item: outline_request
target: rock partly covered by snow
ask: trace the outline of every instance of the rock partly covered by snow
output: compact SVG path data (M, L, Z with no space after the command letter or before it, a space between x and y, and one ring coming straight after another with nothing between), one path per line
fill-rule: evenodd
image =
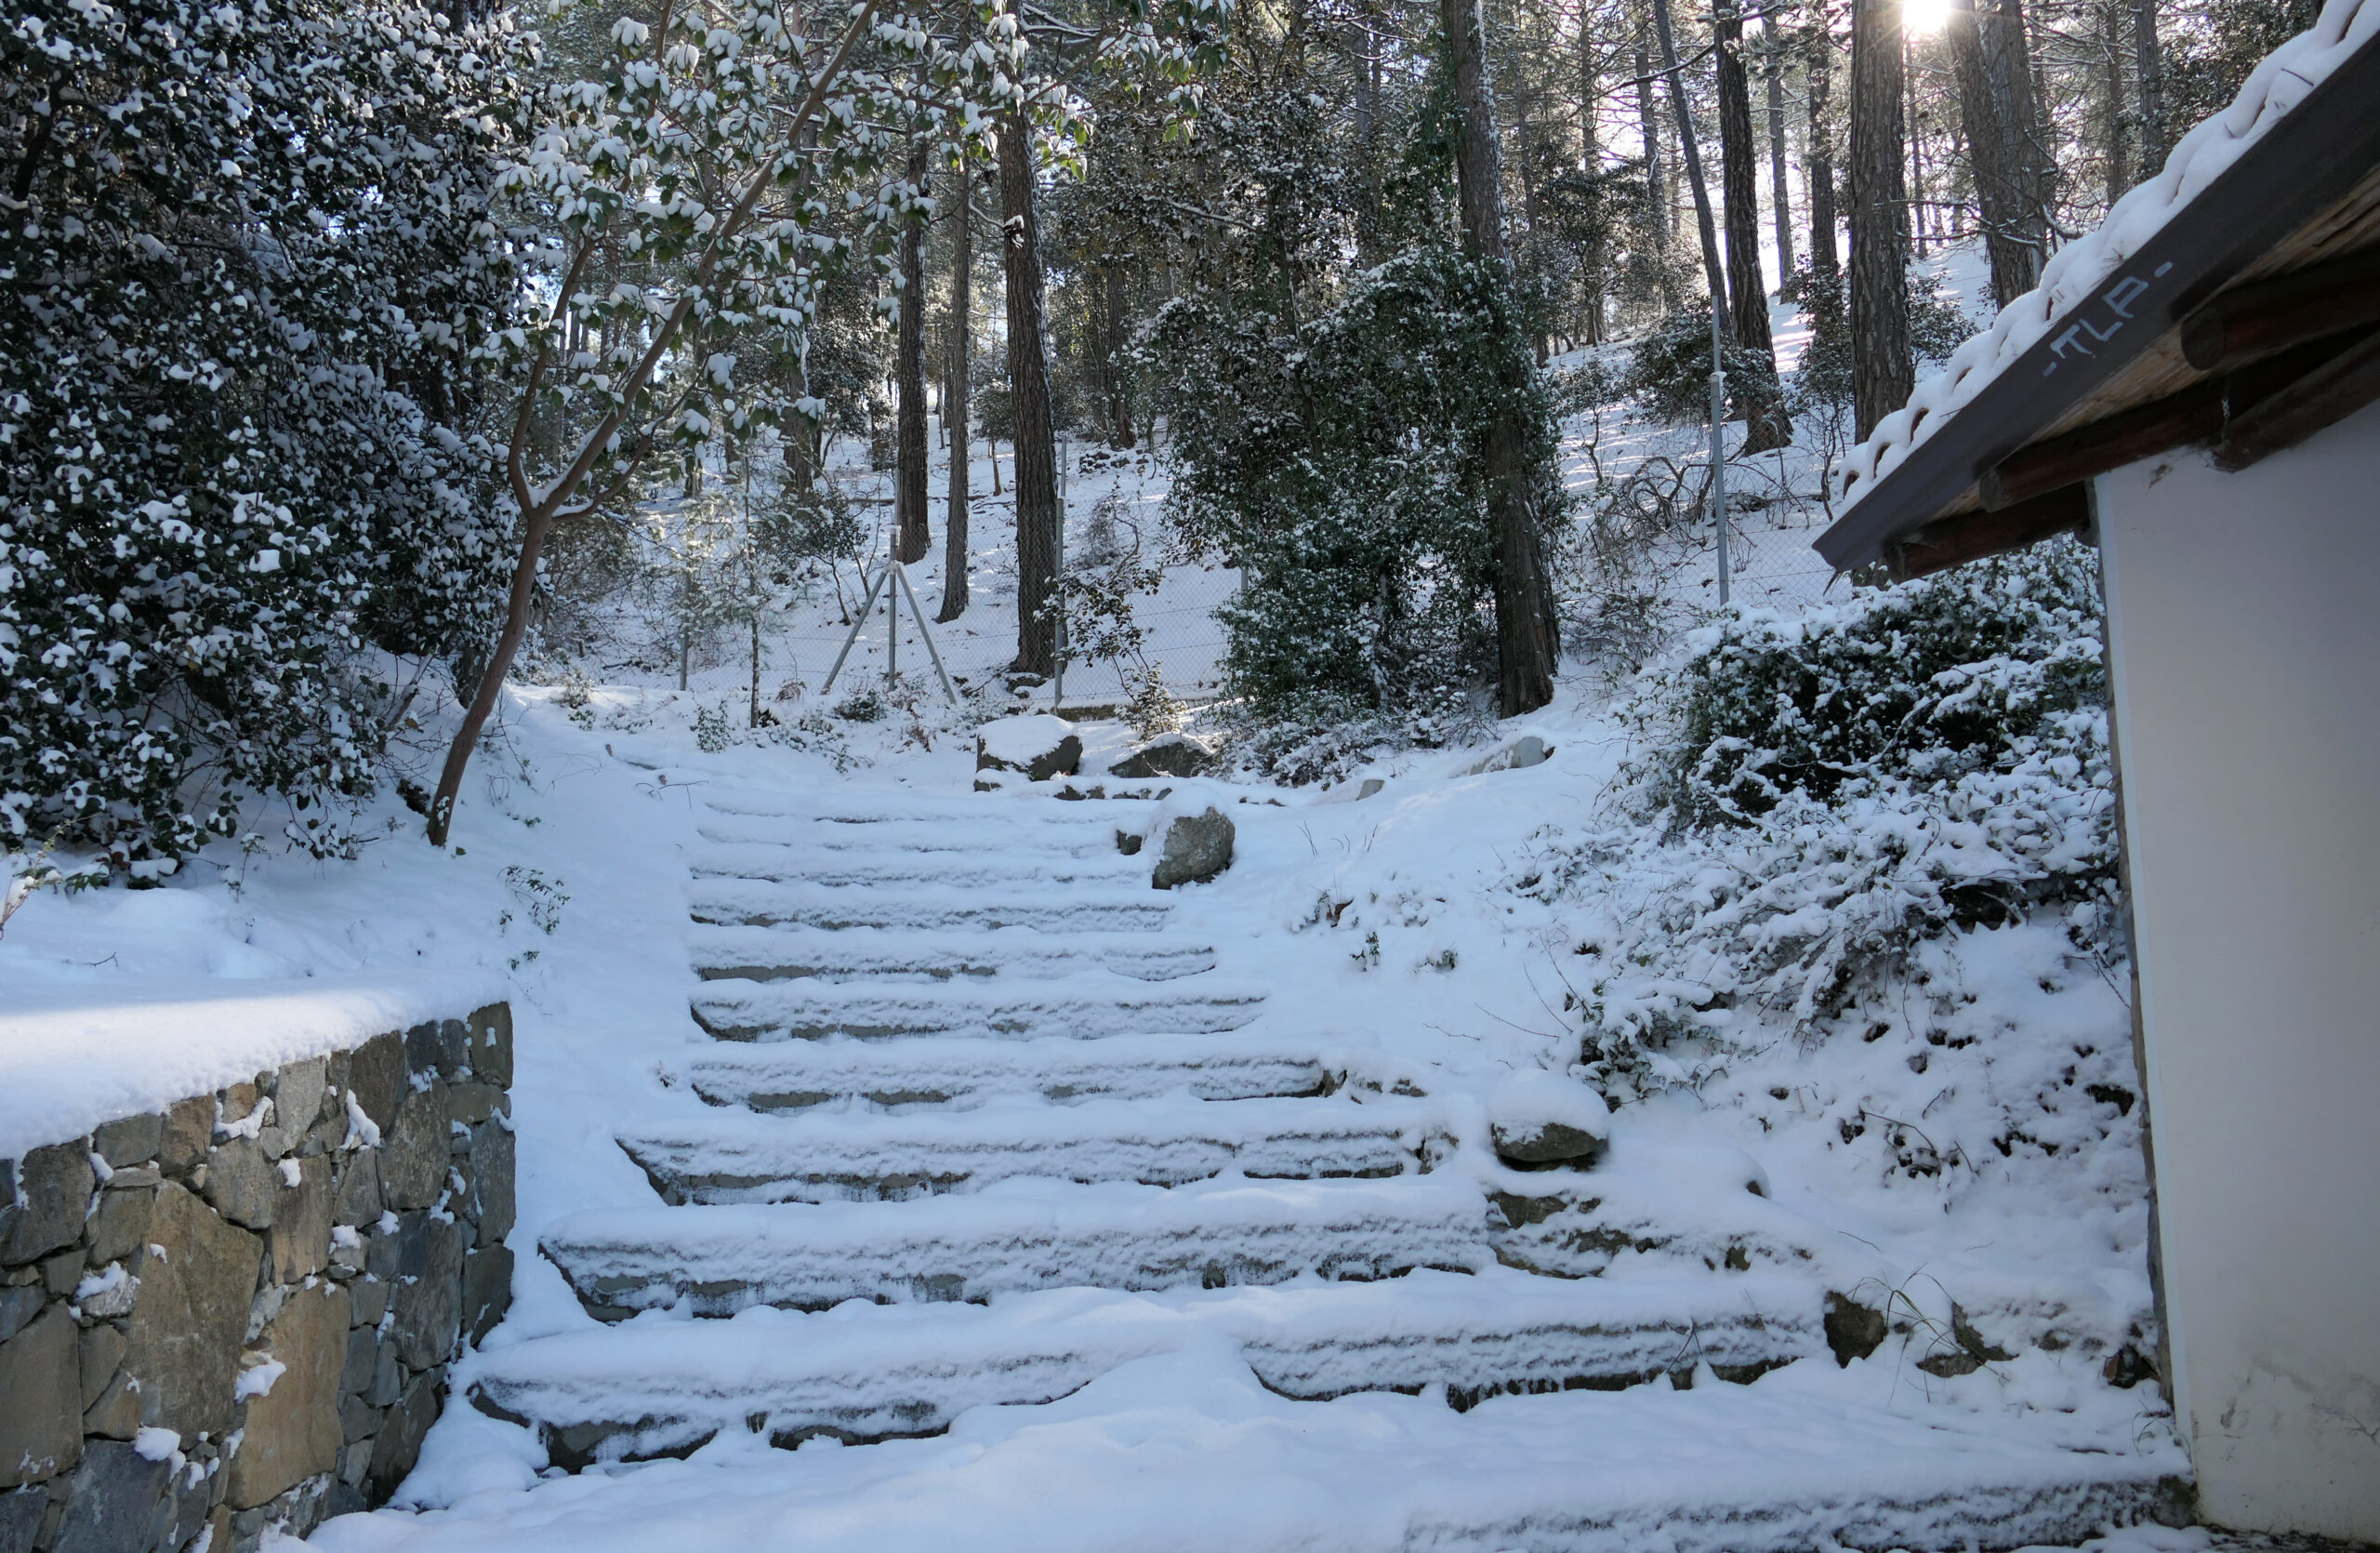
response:
M985 723L977 731L977 770L1023 772L1030 780L1039 781L1078 771L1082 756L1082 743L1070 723L1055 715L1045 713L1003 718Z
M83 1135L117 1118L165 1111L178 1101L250 1080L260 1072L359 1044L376 1035L457 1015L507 998L507 983L497 975L475 971L443 975L386 973L268 982L183 979L10 989L0 1019L0 1158L20 1157L33 1148Z
M1109 765L1110 776L1130 779L1143 779L1161 776L1186 777L1202 775L1216 765L1216 751L1203 741L1177 732L1157 737Z
M1200 815L1174 815L1164 829L1162 848L1152 872L1153 886L1161 890L1212 879L1231 866L1236 842L1236 826L1220 809L1209 804Z
M1609 1108L1600 1093L1567 1076L1544 1069L1530 1069L1503 1080L1487 1097L1492 1146L1496 1154L1508 1164L1533 1167L1559 1164L1590 1165L1606 1148Z

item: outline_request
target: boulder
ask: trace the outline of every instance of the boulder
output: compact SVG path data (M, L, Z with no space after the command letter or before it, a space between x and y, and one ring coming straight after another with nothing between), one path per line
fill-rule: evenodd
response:
M335 1468L343 1439L338 1402L350 1330L350 1305L344 1289L325 1284L295 1292L266 1328L261 1341L271 1361L285 1367L267 1393L248 1400L239 1452L231 1458L225 1498L237 1510L265 1504L309 1477Z
M1073 775L1078 770L1082 753L1081 740L1065 720L1047 713L1003 718L985 723L978 731L976 770L1023 772L1030 781L1043 781L1061 775Z
M393 1127L385 1130L378 1163L381 1191L386 1207L400 1212L431 1206L444 1187L449 1152L448 1107L443 1084L433 1083L429 1090L408 1094L398 1108Z
M271 1227L282 1180L275 1164L258 1139L236 1137L227 1140L209 1153L204 1192L208 1205L227 1220L254 1229Z
M19 1285L0 1286L0 1343L4 1343L16 1335L40 1313L47 1299L47 1291L41 1283L33 1282Z
M1829 1292L1823 1323L1825 1338L1840 1367L1847 1367L1850 1362L1869 1357L1884 1343L1889 1330L1884 1313L1864 1307L1840 1292Z
M1160 776L1187 777L1200 775L1216 765L1218 758L1214 750L1199 740L1178 733L1160 737L1109 766L1111 776L1130 779L1144 779Z
M416 1376L390 1414L374 1440L366 1480L368 1495L373 1502L385 1501L417 1462L424 1437L438 1414L443 1384L443 1374L433 1371Z
M74 1466L81 1450L81 1385L76 1323L62 1304L52 1304L43 1315L0 1347L0 1491L45 1480Z
M167 1182L158 1192L149 1235L164 1256L142 1252L137 1270L143 1282L128 1330L124 1372L138 1382L144 1425L173 1429L187 1440L203 1431L221 1431L231 1424L238 1352L245 1337L264 1247L257 1237L230 1225L180 1186Z
M377 1221L384 1210L378 1174L378 1148L363 1148L347 1156L339 1170L335 1199L334 1222L339 1226L359 1227Z
M501 1321L509 1307L514 1259L510 1249L497 1242L470 1252L467 1257L464 1284L464 1321L469 1342L478 1343Z
M36 1537L48 1503L47 1491L36 1485L17 1490L0 1490L0 1553L33 1553Z
M131 1443L100 1440L87 1450L71 1482L70 1494L52 1543L53 1553L149 1553L164 1530L171 1510L167 1490L173 1472L170 1455L151 1459Z
M1530 1069L1503 1080L1488 1094L1488 1104L1491 1148L1503 1163L1519 1169L1587 1168L1604 1152L1609 1108L1599 1092L1565 1075L1543 1069Z
M1153 888L1170 889L1184 883L1211 880L1228 868L1233 859L1236 830L1232 820L1216 807L1209 806L1203 814L1176 816L1165 830L1161 850L1152 872Z
M275 1086L275 1124L294 1140L304 1137L321 1119L327 1090L327 1060L320 1057L290 1065L280 1071Z
M204 1160L212 1142L216 1106L211 1096L201 1096L178 1102L166 1112L155 1157L159 1169L170 1175L182 1175Z
M486 1247L499 1243L510 1233L515 1222L516 1148L514 1135L501 1120L490 1119L473 1128L469 1157L472 1188L469 1205L477 1226L476 1245Z
M161 1113L147 1113L107 1122L95 1130L93 1148L112 1168L122 1169L149 1161L157 1156L166 1118Z
M496 1002L475 1011L465 1021L469 1066L473 1074L480 1082L509 1089L513 1078L513 1028L509 1002Z
M286 1283L321 1271L326 1267L334 1206L332 1160L320 1155L286 1162L296 1165L298 1183L288 1184L286 1168L281 1169L278 1197L268 1240L275 1278Z
M13 1182L0 1173L0 1263L13 1266L33 1261L78 1241L95 1183L88 1139L32 1149L15 1164Z
M366 1042L352 1053L349 1065L349 1085L367 1118L385 1134L394 1123L399 1104L407 1092L404 1050L402 1037L391 1031Z
M1524 769L1544 762L1553 752L1554 747L1535 734L1522 737L1466 768L1461 775L1479 775L1511 769Z
M397 1281L392 1298L392 1319L388 1335L399 1358L410 1368L420 1370L442 1364L449 1358L460 1328L462 1311L463 1231L458 1223L424 1214L408 1221L401 1237Z
M86 1226L86 1259L91 1267L103 1267L112 1262L129 1261L146 1246L156 1187L133 1185L119 1189L114 1181L101 1195L99 1207Z

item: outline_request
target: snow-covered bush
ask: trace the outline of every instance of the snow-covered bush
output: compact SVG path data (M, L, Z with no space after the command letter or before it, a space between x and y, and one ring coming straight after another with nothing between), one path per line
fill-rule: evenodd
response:
M509 132L497 113L529 46L499 25L461 27L400 0L230 0L202 7L161 0L25 0L0 29L0 162L12 169L0 246L10 299L0 311L0 835L102 847L119 866L156 873L212 833L231 833L247 796L285 793L299 812L287 832L309 846L337 845L329 800L370 790L386 725L403 709L358 663L366 650L447 655L485 617L502 584L502 523L476 429L482 378L472 350L504 326L515 287L510 246L492 222L487 193Z
M1220 557L1243 573L1240 595L1219 613L1228 638L1225 668L1234 690L1262 710L1291 711L1302 721L1327 704L1395 716L1474 676L1493 657L1486 610L1496 561L1484 454L1490 423L1515 407L1529 426L1526 462L1546 520L1561 512L1553 394L1538 371L1507 285L1492 268L1440 249L1407 253L1355 279L1335 309L1285 336L1270 313L1193 298L1172 302L1151 325L1137 358L1171 418L1170 516L1196 552Z
M1919 946L1969 930L2056 917L2080 959L2118 953L2113 777L2102 682L2096 559L2079 545L2062 543L1882 591L1792 620L1749 610L1691 635L1677 657L1646 675L1631 710L1642 745L1608 815L1583 836L1549 832L1516 883L1529 892L1589 904L1567 979L1585 1029L1585 1058L1602 1081L1623 1089L1693 1077L1696 1066L1785 1031L1818 1039L1893 977L1912 976Z

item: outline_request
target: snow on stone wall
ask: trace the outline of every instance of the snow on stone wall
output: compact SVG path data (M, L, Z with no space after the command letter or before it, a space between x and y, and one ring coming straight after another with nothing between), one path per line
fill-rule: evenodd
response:
M409 1006L410 992L379 1002L350 990L325 1007L319 993L242 998L248 1019L225 1021L222 1002L143 1004L141 1015L52 1013L50 1035L124 1024L181 1053L143 1079L139 1064L86 1064L46 1094L18 1069L60 1056L65 1042L33 1043L13 1015L1 1029L0 1085L10 1093L0 1191L0 1553L117 1548L248 1553L272 1525L302 1536L327 1514L383 1503L411 1468L445 1395L448 1361L496 1325L509 1298L514 1180L511 1015L504 1002L372 1036L343 1022L364 1006ZM262 1050L284 1058L245 1077L92 1122L79 1109L98 1085L154 1092L156 1072L193 1071ZM88 1131L29 1148L24 1135L45 1110ZM323 1022L310 1038L300 1028L310 1008Z

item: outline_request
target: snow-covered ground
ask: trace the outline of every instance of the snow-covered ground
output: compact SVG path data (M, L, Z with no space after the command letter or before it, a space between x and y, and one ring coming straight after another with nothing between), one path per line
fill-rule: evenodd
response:
M724 644L681 692L669 669L576 671L510 688L441 853L392 797L367 813L350 860L217 850L154 889L36 893L0 936L0 1002L153 995L260 979L483 975L509 985L516 1015L520 1202L516 1305L456 1384L603 1414L671 1375L684 1387L646 1444L691 1455L623 1462L618 1440L568 1473L534 1429L453 1404L394 1508L333 1522L315 1540L340 1549L1046 1546L1278 1547L2002 1546L2132 1514L2184 1465L2154 1386L2119 1387L2154 1349L2145 1188L2121 988L2043 925L1974 933L1940 948L1926 974L1948 978L1867 1030L1812 1044L1778 1034L1599 1122L1609 1147L1592 1171L1516 1172L1487 1147L1518 1075L1561 1075L1580 1046L1567 981L1593 900L1529 887L1549 850L1598 822L1627 745L1596 668L1577 669L1552 708L1494 732L1552 747L1541 764L1480 771L1495 746L1394 753L1322 790L1174 780L1167 816L1212 803L1236 821L1236 861L1217 882L1155 897L1107 833L1146 833L1156 802L975 791L972 721L1011 702L943 707L908 637L902 688L871 722L833 715L821 681L844 631L832 587L773 624L760 672L775 728L745 728L750 662ZM863 1156L898 1161L912 1122L946 1152L980 1132L1009 1161L899 1214L826 1201L774 1266L815 1281L827 1240L897 1263L895 1221L971 1245L989 1309L901 1302L694 1321L691 1297L608 1326L574 1293L564 1264L608 1226L650 1224L671 1161L734 1147L787 1198L835 1198ZM1103 1271L1146 1232L1169 1172L1182 1225L1241 1224L1294 1241L1321 1202L1377 1197L1376 1241L1451 1236L1406 1278L1350 1286L1300 1273L1262 1291ZM711 1040L689 1010L728 997L799 1020L804 983L696 978L819 937L925 988L882 1006L957 1033L910 1041L748 1046ZM798 1148L746 1109L788 1049L856 1052L892 1071L1080 1069L1080 1104L998 1097L963 1114L857 1101L823 1108ZM1382 1381L1363 1346L1448 1331L1485 1350L1522 1331L1576 1334L1572 1364L1651 1384L1474 1398L1457 1366ZM1780 458L1772 504L1742 517L1738 596L1799 608L1827 584L1806 541L1825 519L1814 454ZM936 635L951 670L985 685L1014 652L1012 531L978 445L972 610ZM973 1040L973 900L1049 923L1000 931L1007 971L1042 978L1031 1018L1101 1041ZM1178 570L1144 616L1176 694L1210 690L1225 575ZM839 870L878 893L891 926L689 929L689 905L732 897L790 909ZM845 1410L922 1405L939 1397L931 1438L774 1448L767 1423L826 1387ZM1162 467L1142 458L1070 476L1075 544L1102 498L1154 534ZM1055 1216L1089 1249L1079 1278L998 1272L1001 1228ZM1407 1163L1383 1182L1275 1182L1258 1158L1389 1148ZM1289 1062L1331 1073L1339 1096L1210 1104L1199 1091ZM1613 412L1594 450L1609 480L1699 440ZM1818 1327L1830 1294L1884 1315L1893 1330L1870 1356L1839 1367ZM701 1207L730 1259L772 1235L772 1208ZM1675 598L1708 599L1708 536L1684 535L1666 558ZM866 819L908 862L817 842L837 816ZM2115 1534L2105 1553L2188 1553L2204 1537L2142 1528ZM1130 744L1120 725L1089 723L1084 787ZM882 674L881 619L843 672L854 688ZM1069 702L1114 698L1119 682L1106 666L1076 676ZM441 705L410 736L425 766L454 713ZM939 599L940 533L915 581L929 610ZM1483 1193L1507 1203L1491 1236L1463 1214ZM1168 913L1163 937L1126 932L1156 901ZM1791 365L1799 321L1779 311L1780 359ZM1571 478L1592 475L1573 426ZM1050 1378L1016 1382L1029 1349Z
M2136 1135L2108 1116L2057 1153L1969 1154L1944 1169L1911 1171L1904 1130L1982 1138L2031 1111L2079 1047L2121 1048L2129 1022L2114 989L2024 927L1977 936L1962 951L1973 998L1953 1043L1930 1045L1919 1025L1808 1049L1784 1040L1727 1074L1612 1115L1608 1156L1584 1177L1620 1249L1521 1248L1612 1287L1676 1274L1792 1281L1805 1324L1829 1289L1893 1314L1903 1332L1843 1370L1822 1351L1751 1384L1509 1396L1455 1414L1440 1390L1295 1402L1260 1384L1230 1323L1201 1322L1197 1290L1111 1295L1104 1318L1157 1336L1062 1402L964 1410L939 1438L842 1450L823 1440L789 1453L732 1428L688 1458L559 1474L530 1430L451 1406L397 1508L331 1524L316 1539L337 1548L728 1547L768 1537L873 1546L1398 1546L1400 1538L1481 1546L1725 1544L1727 1517L1802 1505L1762 1546L1845 1526L1844 1502L1905 1502L1920 1484L2005 1491L1987 1464L2004 1455L2038 1479L2051 1445L2064 1465L2156 1477L2183 1470L2153 1387L2113 1389L2100 1373L2120 1347L2149 1344L2145 1211ZM509 980L519 1029L520 1264L515 1310L461 1376L535 1339L624 1336L668 1313L606 1331L585 1310L538 1241L565 1215L651 1205L655 1188L615 1137L720 1124L682 1081L687 1065L721 1049L690 1019L689 864L721 849L699 833L722 801L915 810L949 836L986 835L993 865L1063 901L1072 885L1025 818L1138 825L1150 803L972 793L972 742L932 707L838 729L833 751L755 742L705 753L685 720L654 716L668 692L522 688L508 693L505 740L468 782L452 854L431 851L393 802L355 861L231 855L202 860L159 889L37 895L0 938L0 987L20 992L408 970L485 971ZM1419 1091L1410 1125L1463 1141L1448 1165L1495 1189L1544 1189L1484 1152L1483 1110L1514 1073L1562 1068L1578 1037L1562 1006L1569 909L1514 888L1548 827L1593 814L1623 747L1612 723L1570 695L1522 727L1554 748L1542 764L1469 776L1485 750L1411 752L1380 764L1377 795L1178 784L1236 819L1238 860L1219 881L1171 896L1182 931L1212 947L1221 976L1269 989L1262 1029L1295 1031L1382 1091ZM718 1330L771 1355L832 1352L840 1316L756 1311ZM2006 1358L1953 1376L1920 1370L1968 1323ZM1038 1189L1027 1180L934 1203L1013 1213ZM1878 1523L1886 1540L1924 1540L1922 1515ZM1122 732L1089 725L1094 764Z

